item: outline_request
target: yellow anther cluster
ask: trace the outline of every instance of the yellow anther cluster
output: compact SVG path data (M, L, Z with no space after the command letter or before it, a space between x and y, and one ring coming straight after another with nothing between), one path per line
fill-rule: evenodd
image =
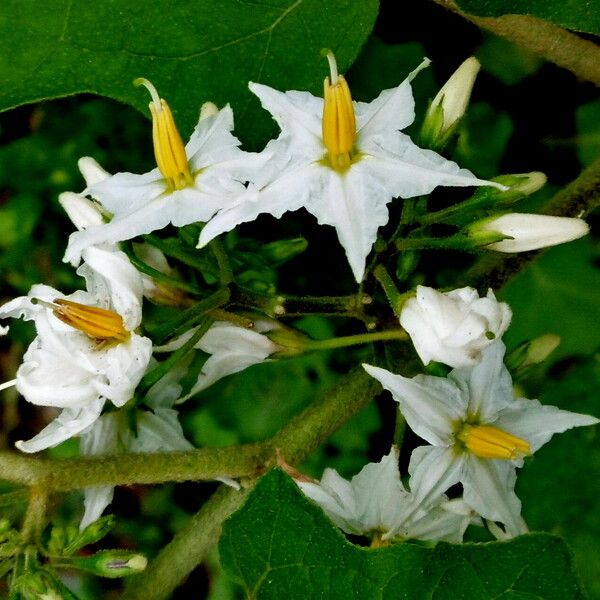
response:
M328 57L331 68L331 77L326 77L324 81L324 101L322 125L323 142L327 151L327 158L332 168L339 171L345 171L351 165L356 139L356 120L350 91L344 76L338 75L333 55L329 53Z
M180 190L194 183L190 170L184 144L175 123L170 109L166 101L158 96L157 92L153 85L145 79L141 78L135 81L136 85L143 85L151 92L152 100L149 105L152 117L154 150L157 166L166 180L171 190Z
M125 329L122 317L115 312L97 307L85 305L64 299L57 299L49 306L53 311L54 315L60 320L100 342L123 342L130 338L130 332Z
M465 425L457 436L465 445L468 450L477 456L484 458L509 460L519 458L531 454L531 449L528 442L518 437L512 435L499 428L489 425Z

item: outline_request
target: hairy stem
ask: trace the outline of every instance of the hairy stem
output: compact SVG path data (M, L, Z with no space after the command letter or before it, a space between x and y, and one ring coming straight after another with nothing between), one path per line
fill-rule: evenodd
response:
M453 0L433 0L438 4L460 15L477 26L504 38L549 61L569 70L581 79L600 85L600 50L594 42L586 40L562 28L544 20L526 15L504 15L500 17L479 17L462 12Z
M150 564L145 573L129 581L123 600L161 600L168 597L184 578L199 564L203 561L218 539L223 521L240 506L246 494L221 487L212 497ZM342 378L333 390L307 408L295 417L269 441L262 445L267 455L271 456L270 465L275 465L277 448L288 463L297 464L307 457L322 444L325 439L338 429L371 401L380 389L380 385L359 368Z
M31 486L29 493L29 501L21 532L22 537L24 544L35 543L39 542L44 525L48 499L48 490L43 486Z
M158 555L143 574L132 577L127 580L126 590L121 600L162 600L170 597L172 592L195 567L202 562L220 536L222 524L226 518L240 507L249 490L237 491L222 485L181 530L177 532L174 538Z

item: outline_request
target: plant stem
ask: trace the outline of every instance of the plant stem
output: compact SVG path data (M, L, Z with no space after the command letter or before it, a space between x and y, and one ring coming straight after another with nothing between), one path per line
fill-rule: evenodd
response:
M219 268L220 276L220 281L222 285L226 286L233 282L234 278L230 263L229 258L221 241L217 237L209 243L209 247L215 257Z
M401 294L398 290L393 280L384 266L380 263L375 269L373 274L381 286L396 317L400 320L401 307L406 299L406 295Z
M526 15L505 15L493 18L482 18L462 12L453 0L433 0L438 4L460 15L482 29L486 29L499 36L503 37L533 53L570 71L580 78L600 86L600 50L596 44L549 22L538 18Z
M228 288L221 288L211 295L195 304L191 307L183 311L176 317L168 321L150 332L155 341L160 344L170 337L174 337L190 328L207 313L227 303L230 297L230 293Z
M128 578L125 593L121 596L122 600L163 600L169 598L174 590L196 566L202 562L220 536L222 524L226 518L240 507L250 490L239 491L221 486L181 530L177 532L174 538L157 556L144 573Z
M345 336L323 340L312 340L305 345L306 350L323 350L346 347L370 343L378 341L395 340L408 340L408 334L402 329L389 329L378 332L360 334Z
M29 495L29 501L21 532L22 539L24 544L37 543L40 539L44 524L47 507L48 495L48 491L42 486L35 485L30 488Z

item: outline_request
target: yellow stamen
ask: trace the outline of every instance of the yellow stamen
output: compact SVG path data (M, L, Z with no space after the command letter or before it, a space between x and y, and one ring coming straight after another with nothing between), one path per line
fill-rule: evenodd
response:
M97 307L82 304L64 299L57 299L51 303L36 299L36 303L42 304L51 309L56 317L65 323L100 342L123 342L129 339L131 333L125 328L122 317L115 312Z
M338 74L336 61L332 52L328 51L326 55L330 66L330 75L324 79L324 101L322 125L323 142L327 151L327 158L331 167L342 172L349 168L352 161L356 136L356 120L350 91L344 76Z
M527 441L512 435L499 428L489 425L465 425L458 435L457 438L463 442L468 450L477 456L484 458L509 460L519 458L531 454L531 448Z
M193 178L191 174L183 142L175 124L170 108L164 99L160 98L153 84L144 78L139 78L134 81L134 85L142 85L147 88L151 95L152 99L149 106L152 117L154 150L157 166L166 180L171 190L179 190L193 184Z

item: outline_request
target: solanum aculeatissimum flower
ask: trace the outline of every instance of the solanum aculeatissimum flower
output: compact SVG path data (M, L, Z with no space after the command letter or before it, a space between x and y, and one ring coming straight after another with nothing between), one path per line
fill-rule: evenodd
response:
M177 401L182 402L207 388L223 377L239 372L255 364L265 361L273 354L283 349L279 345L271 341L265 334L272 330L276 325L276 321L256 319L252 330L224 321L216 321L201 338L194 347L208 354L208 358L202 367L196 382L187 394ZM194 328L163 346L154 347L156 352L171 352L176 350L188 341L197 329Z
M539 249L575 240L589 234L589 226L583 219L523 213L510 213L476 222L469 227L469 235L476 240L478 236L496 232L507 237L505 239L485 245L485 248L508 253L515 253Z
M430 61L426 61L395 89L384 90L372 103L353 102L347 82L338 72L334 56L329 52L330 76L324 80L324 100L306 92L295 91L281 92L261 84L249 83L250 90L259 97L264 108L271 112L281 129L280 136L268 144L264 151L269 157L248 192L230 208L226 206L205 226L200 235L199 246L203 246L214 237L266 212L280 218L284 213L303 207L315 216L320 224L333 225L357 281L363 278L366 258L376 238L377 229L388 221L387 203L395 197L409 198L429 193L439 185L452 186L501 185L477 179L473 174L433 152L419 148L401 130L414 121L414 103L409 81Z
M132 398L135 388L146 370L152 351L151 341L135 332L141 321L142 284L139 274L122 252L90 247L86 249L85 261L77 271L86 279L87 290L65 295L51 287L39 284L32 287L28 296L17 298L0 307L0 318L22 318L35 322L37 335L25 354L16 376L16 388L30 403L63 409L58 417L31 440L17 442L17 447L25 452L35 452L57 444L80 433L95 422L107 400L119 408Z
M458 289L443 293L425 286L417 286L416 295L405 302L400 315L400 323L410 336L416 351L425 365L432 361L440 362L453 367L464 367L473 365L480 359L481 351L503 335L510 323L512 314L508 304L497 301L492 290L488 290L487 297L480 297L475 289L468 287Z
M153 126L153 142L157 168L145 174L118 173L89 185L85 192L99 201L105 211L112 216L107 223L92 225L71 235L64 261L78 264L83 249L89 246L126 240L170 225L181 226L200 221L207 221L217 210L232 204L239 195L245 193L244 181L251 179L253 170L257 168L256 155L251 155L239 149L239 141L231 133L233 126L233 114L229 105L218 111L204 111L188 143L184 146L169 107L165 100L159 97L153 85L145 79L137 81L147 87L152 97L150 104Z
M185 437L178 419L178 412L171 407L181 394L181 387L178 381L184 374L182 369L174 369L149 389L143 402L150 410L136 409L133 415L118 411L104 414L82 433L80 446L82 455L93 456L131 452L138 453L149 453L163 451L177 451L193 449L192 445ZM114 486L95 486L84 489L84 513L80 526L81 530L100 517L113 498ZM131 429L133 419L135 423L135 432Z
M332 469L325 469L320 482L297 480L298 485L307 496L317 503L337 526L347 533L373 537L376 544L378 539L411 538L427 540L443 540L453 542L460 542L467 527L473 520L473 511L460 500L449 501L443 493L427 505L416 506L412 494L406 490L401 480L398 464L399 456L398 450L394 447L380 462L368 464L349 482Z
M457 483L462 483L465 502L484 518L504 524L507 535L512 536L526 532L527 528L520 514L521 504L514 491L516 468L522 466L524 457L534 453L555 434L576 427L596 424L600 421L594 417L561 410L556 407L541 405L538 401L514 397L511 378L503 363L505 348L500 340L483 350L481 361L472 368L454 369L447 378L419 375L411 379L400 376L378 367L363 365L365 369L391 393L411 429L431 445L418 447L413 452L409 463L410 488L417 502L426 503Z

